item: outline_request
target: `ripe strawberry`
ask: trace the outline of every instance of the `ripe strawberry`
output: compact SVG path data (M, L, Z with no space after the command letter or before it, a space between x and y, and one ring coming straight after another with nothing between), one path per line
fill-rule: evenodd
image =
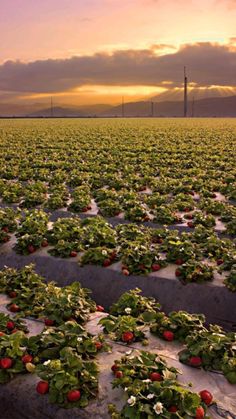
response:
M3 242L5 242L5 243L9 241L11 239L7 236L3 237Z
M111 260L109 259L105 259L103 262L103 267L107 267L111 265Z
M186 209L185 207L183 211L185 212L189 212L190 210L190 209L186 207Z
M50 326L54 325L54 320L46 318L44 321L44 322L46 326Z
M92 208L91 204L90 206L89 204L87 207L87 210L91 210Z
M178 269L176 269L175 273L176 277L180 277L181 275L181 271Z
M129 276L130 272L126 269L122 269L122 271L123 275L128 276Z
M88 208L87 207L83 207L85 208L82 208L82 212L87 212Z
M99 305L96 306L96 311L103 312L105 311L103 310L105 310L103 306Z
M4 332L0 331L0 336L4 336L6 334Z
M163 332L163 336L166 341L173 341L174 339L174 333L171 331L166 330L166 331Z
M123 372L118 370L118 371L115 372L115 377L118 378L122 378L123 376Z
M49 389L49 383L46 381L39 381L36 387L36 391L40 394L44 394L48 393Z
M110 257L110 260L114 260L115 259L117 255L116 251L113 251Z
M8 321L6 325L7 329L9 330L13 330L15 326L14 322L12 321Z
M196 356L192 356L189 360L189 364L194 367L200 367L202 364L202 359L200 357Z
M41 244L42 247L47 247L48 245L48 241L46 239L42 241Z
M113 364L111 368L111 370L115 373L118 369L119 368L117 364Z
M150 221L150 219L148 215L145 215L144 219L142 219L146 222Z
M9 228L7 226L3 226L5 227L2 227L2 231L6 232L7 234L9 232Z
M152 271L156 272L154 271L159 271L161 269L161 265L156 263L155 263L151 266L152 270Z
M212 196L212 198L216 198L217 197L216 193L213 193Z
M0 359L0 367L3 369L10 369L12 367L13 363L12 359L10 358L6 358L8 357Z
M29 363L31 363L33 360L33 356L29 355L30 354L27 354L23 355L21 359L24 364Z
M176 258L175 264L178 265L182 265L184 263L183 259L179 258L177 260Z
M67 397L68 401L73 402L75 402L79 400L81 396L81 392L78 390L72 390L67 393Z
M122 341L125 342L131 342L134 338L134 334L132 332L128 331L126 333L125 331L122 335Z
M212 403L213 397L211 393L207 390L202 390L199 394L203 402L208 406Z
M17 297L17 295L16 291L13 291L9 292L9 297L12 298L12 299Z
M36 250L36 248L32 245L28 245L28 247L27 248L29 253L31 254L35 252Z
M77 256L77 252L75 251L71 251L70 253L70 257L76 257Z
M160 373L156 372L152 372L149 376L150 380L154 382L155 381L162 381L163 379L162 375Z
M219 259L218 258L217 263L218 266L224 263L224 260L223 259Z
M194 223L191 221L190 220L187 224L189 228L194 228Z
M16 312L20 311L20 307L15 304L11 304L9 307L9 310L12 312Z
M195 419L203 419L205 416L205 412L202 406L199 406L196 410L196 414Z
M19 331L17 330L19 329L13 329L11 332L11 334L13 334Z
M175 413L179 410L178 409L176 406L171 406L168 408L168 412Z
M95 342L95 345L98 351L99 350L103 347L101 346L103 346L101 342L97 341L99 342Z

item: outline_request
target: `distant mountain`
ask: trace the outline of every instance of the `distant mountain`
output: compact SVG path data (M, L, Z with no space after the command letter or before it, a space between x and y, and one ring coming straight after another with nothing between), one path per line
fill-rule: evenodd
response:
M196 100L193 104L190 100L188 103L188 116L203 117L236 117L236 96L231 96L229 97L219 97ZM183 101L164 101L162 102L153 102L153 116L162 117L179 117L183 116ZM137 117L152 116L152 108L151 101L142 101L140 102L125 103L124 108L124 115L127 117ZM118 116L116 117L122 116L122 106L120 105L109 110L100 115L105 117Z
M129 102L124 104L124 117L146 117L150 116L163 117L179 117L183 116L183 101L178 100L172 101L165 101L157 102L154 97L148 101ZM203 117L236 117L236 95L234 96L214 97L197 100L193 103L190 99L188 103L188 116ZM71 106L65 105L58 106L53 108L53 117L84 117L88 116L107 117L122 117L122 105L116 106L99 104L97 105ZM16 116L39 117L51 117L51 108L47 107L43 107L38 103L31 105L18 105L0 104L0 116Z

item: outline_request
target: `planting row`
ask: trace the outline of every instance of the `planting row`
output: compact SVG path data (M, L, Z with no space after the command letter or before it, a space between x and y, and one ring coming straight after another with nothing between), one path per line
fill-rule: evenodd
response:
M235 242L229 239L220 239L212 229L199 225L191 232L185 232L181 234L175 230L169 230L165 228L153 229L133 224L123 224L113 227L99 216L81 220L79 217L59 219L53 223L49 223L49 218L47 214L40 210L27 211L24 215L18 215L11 209L1 210L0 228L4 243L11 239L10 233L15 231L16 237L15 251L21 254L30 254L41 248L46 248L51 255L58 257L75 257L81 265L92 264L107 267L117 262L121 262L120 268L124 275L135 274L145 274L158 271L170 264L176 264L175 276L184 283L212 281L214 277L214 271L223 274L222 280L231 291L236 291L236 261Z
M14 318L1 313L0 322L0 383L5 383L18 374L36 373L42 379L38 383L36 389L39 394L49 394L49 401L66 408L87 406L90 399L96 397L98 390L98 366L95 358L101 350L110 351L110 347L102 334L95 336L87 332L84 326L90 313L95 310L102 311L102 307L96 305L88 296L88 291L81 288L78 283L76 291L73 284L60 290L53 283L45 284L43 278L35 273L32 266L27 266L19 271L7 268L2 271L0 277L0 288L13 300L8 305L8 309L15 314ZM115 305L111 306L109 315L100 320L106 334L115 339L129 345L141 337L140 330L147 326L155 334L169 342L175 339L185 343L190 352L189 342L196 334L200 334L200 338L187 362L188 366L222 370L230 383L235 384L236 367L235 334L225 332L217 326L207 329L204 324L204 315L192 315L186 312L172 313L168 316L160 311L160 304L153 299L141 296L139 290L134 290L122 295ZM114 387L119 386L125 390L126 402L121 412L117 412L115 406L108 406L112 418L153 418L157 415L167 418L207 418L207 407L213 403L213 397L209 391L204 390L198 394L194 393L189 386L180 384L177 379L178 371L174 368L167 365L166 361L155 354L143 350L135 357L128 354L116 361L112 367L114 378ZM20 317L30 316L44 319L45 329L36 336L27 337L27 329ZM108 326L112 321L118 324L115 331ZM63 313L58 309L63 305L64 309ZM180 360L185 362L181 351ZM211 347L208 339L212 335ZM26 309L26 299L30 303ZM210 334L203 337L203 332ZM51 299L51 305L48 309L49 301ZM224 347L220 344L224 339ZM201 350L201 364L199 354Z
M18 204L20 208L24 209L37 207L52 211L59 209L64 211L67 210L72 213L84 213L96 215L100 214L105 217L115 217L128 220L132 222L145 222L149 221L161 225L167 225L182 224L192 228L198 225L203 225L207 227L213 227L224 231L231 236L235 236L236 232L236 207L226 202L218 200L216 194L212 194L214 199L208 197L200 199L192 192L179 193L175 195L153 192L149 189L144 190L143 193L137 193L128 188L120 191L107 188L98 189L92 194L88 185L83 185L76 188L69 195L64 185L57 188L53 187L54 195L48 191L45 184L38 182L31 182L27 187L30 191L35 188L44 191L43 195L40 191L41 200L36 194L33 194L34 199L26 196L21 201L15 197L16 190L22 190L22 187L17 182L9 181L5 184L3 180L0 184L0 195L2 191L2 201L4 205ZM60 193L64 195L59 201Z

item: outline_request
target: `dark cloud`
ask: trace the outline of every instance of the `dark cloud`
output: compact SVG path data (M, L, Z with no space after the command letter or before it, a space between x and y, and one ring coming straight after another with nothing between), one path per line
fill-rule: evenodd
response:
M30 92L35 93L59 92L86 85L160 85L164 81L171 81L173 86L181 86L183 74L183 65L187 66L189 79L200 86L214 85L227 86L235 86L236 80L236 50L231 44L223 45L205 42L182 46L179 50L173 53L164 55L158 55L154 53L158 47L140 50L119 50L112 53L98 53L91 56L80 56L67 59L56 59L40 60L28 63L8 61L0 66L0 91Z

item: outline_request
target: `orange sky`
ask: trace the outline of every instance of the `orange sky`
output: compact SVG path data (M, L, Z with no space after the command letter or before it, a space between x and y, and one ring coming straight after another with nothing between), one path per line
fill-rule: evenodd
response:
M155 51L156 55L174 54L181 47L185 44L194 44L198 42L218 43L220 45L229 45L231 38L236 38L235 28L236 16L236 0L180 0L176 1L168 0L127 0L123 1L113 0L14 0L6 1L0 0L1 4L0 25L0 37L1 41L0 56L0 61L2 65L8 60L26 62L44 61L48 59L68 59L74 56L86 56L101 52L111 53L118 50L149 50L154 44L163 45ZM118 102L121 95L125 95L128 101L165 91L172 87L159 82L147 83L141 80L131 82L129 78L113 83L112 79L108 82L87 79L81 84L68 88L59 88L50 92L31 87L28 92L22 92L20 84L9 92L1 81L1 77L3 81L5 72L2 77L0 64L0 94L10 100L19 100L23 98L37 100L43 100L53 94L59 102L88 103L101 101L106 102ZM40 78L40 69L37 76ZM177 71L181 71L178 66Z

